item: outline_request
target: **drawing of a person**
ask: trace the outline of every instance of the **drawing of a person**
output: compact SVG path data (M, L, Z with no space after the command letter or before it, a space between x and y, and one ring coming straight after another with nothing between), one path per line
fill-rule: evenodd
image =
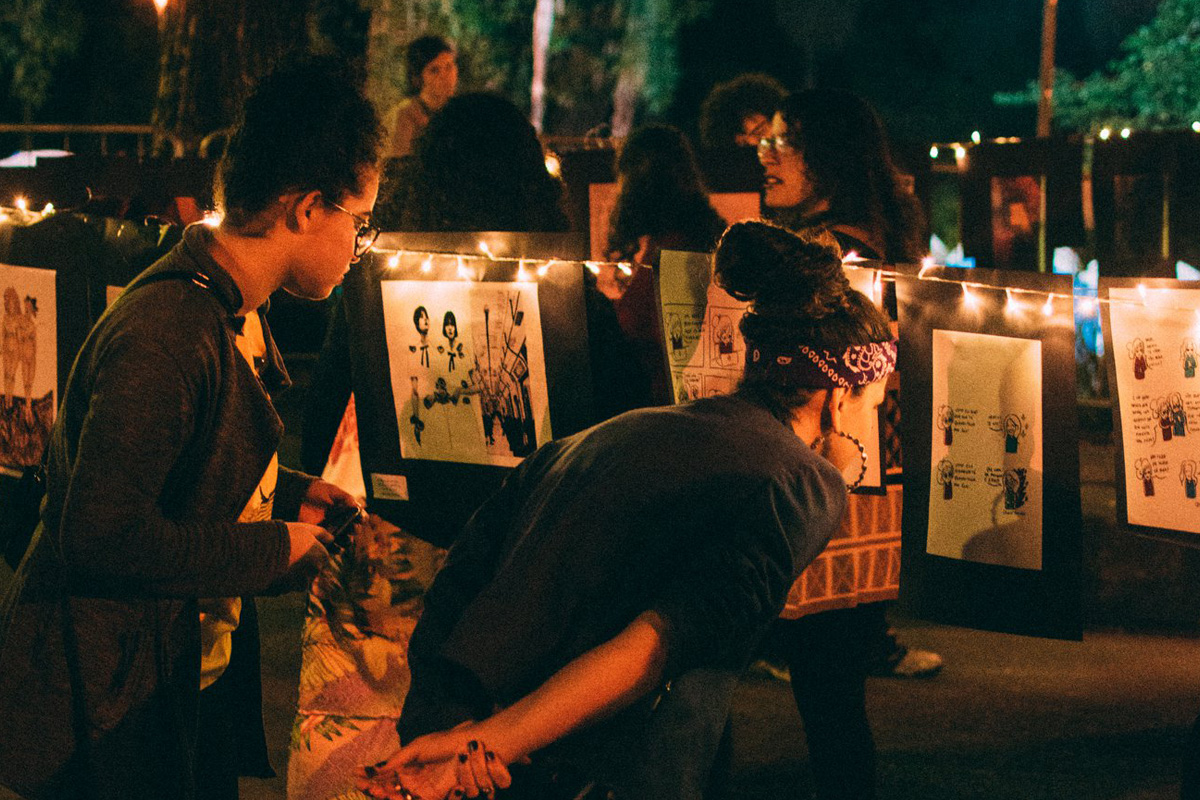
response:
M1169 396L1169 406L1172 422L1173 432L1176 437L1182 437L1186 435L1187 429L1187 416L1182 403L1181 395L1176 391Z
M448 356L448 371L454 371L456 367L456 359L464 356L464 351L462 343L457 341L458 333L456 318L453 312L448 310L444 315L443 328L443 335L447 341L447 346L438 345L438 353L446 352Z
M1143 481L1143 489L1145 497L1151 497L1155 495L1155 491L1152 468L1148 459L1139 459L1135 461L1134 468L1135 476Z
M715 348L715 359L718 364L729 365L735 363L734 352L734 339L733 322L728 316L719 315L714 318L714 325L713 340Z
M1189 338L1183 340L1181 358L1185 378L1192 378L1196 376L1197 360L1194 341Z
M1022 426L1020 420L1016 415L1011 414L1006 416L1004 423L1005 443L1005 452L1009 454L1018 452L1019 440Z
M1167 398L1163 398L1155 403L1154 407L1156 411L1163 441L1169 441L1173 438L1174 424L1170 404Z
M1180 480L1185 490L1186 497L1194 500L1197 496L1197 466L1195 461L1189 459L1183 461L1181 465L1180 476Z
M415 310L413 316L413 323L420 337L419 345L410 345L409 350L414 353L420 350L420 366L425 367L430 367L428 334L430 327L430 320L428 312L424 306L418 306Z
M681 318L672 314L672 321L670 327L670 338L672 350L677 351L683 349L684 345L683 340L683 327Z
M6 404L15 404L14 388L20 347L18 342L21 316L21 306L19 297L15 289L10 286L5 289L3 294L4 310L2 325L2 339L0 339L0 354L3 364L3 392Z
M1004 504L1006 510L1015 510L1023 507L1027 499L1025 468L1006 470L1004 477L1005 497Z
M33 407L33 385L36 372L36 355L37 351L36 332L37 299L31 296L25 296L25 313L19 317L18 335L19 357L25 390L26 402L25 415L28 423L32 424L34 420Z
M945 446L951 446L953 442L953 431L954 413L952 408L947 405L942 405L939 409L937 423L939 428L943 429L943 442Z
M953 496L954 466L952 462L947 459L943 459L938 465L937 481L943 486L943 500L951 500Z
M1147 364L1144 342L1139 338L1135 338L1129 345L1130 356L1133 361L1134 375L1135 379L1140 380L1144 379L1146 374Z

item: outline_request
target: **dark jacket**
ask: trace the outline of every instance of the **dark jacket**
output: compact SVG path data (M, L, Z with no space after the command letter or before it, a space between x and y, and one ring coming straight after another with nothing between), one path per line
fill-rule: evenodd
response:
M614 637L644 611L655 610L666 625L666 678L685 684L702 672L690 698L692 713L674 713L669 701L657 713L673 731L655 730L655 723L632 734L626 718L599 726L584 749L591 757L619 742L611 770L597 777L622 784L628 797L695 796L707 773L736 676L782 607L795 577L824 547L840 521L846 502L846 486L835 469L805 446L789 427L742 393L624 414L586 431L542 446L508 477L503 488L474 515L425 598L425 610L409 645L412 684L400 722L401 741L472 718L481 718L531 692L571 660ZM680 762L668 766L657 743L681 740L684 750L662 746Z
M199 673L198 598L250 595L263 591L287 571L289 540L283 522L236 523L279 445L283 429L267 391L289 381L267 329L268 354L261 381L234 345L242 297L231 277L208 256L211 232L193 225L179 245L147 271L196 270L211 278L208 289L188 280L165 280L128 290L105 313L87 339L73 367L50 440L47 495L40 527L6 599L0 642L0 782L29 797L192 797L192 772ZM293 519L311 478L281 469L274 502L275 517Z

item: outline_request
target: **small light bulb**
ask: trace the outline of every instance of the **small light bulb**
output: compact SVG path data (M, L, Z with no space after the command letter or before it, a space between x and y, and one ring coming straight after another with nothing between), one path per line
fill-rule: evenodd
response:
M619 262L616 267L626 276L633 276L633 270L630 264L626 262Z
M1111 137L1112 132L1110 128L1105 127L1100 130L1099 135L1099 139L1106 141Z
M530 273L526 270L524 259L518 259L517 282L530 282Z
M1125 127L1120 131L1120 135L1122 139L1128 139L1131 134L1131 128Z
M478 244L479 251L489 259L494 261L496 258L485 241L480 241Z
M473 277L472 272L466 267L462 256L461 255L457 257L457 273L459 277L468 280Z
M1006 287L1005 290L1006 298L1005 307L1006 313L1014 314L1020 311L1020 305L1016 299L1015 295L1010 287Z
M28 205L27 201L24 197L20 197L15 198L14 204L17 210L21 211L23 213L28 210Z
M547 152L544 161L546 170L552 177L561 178L561 161L555 152Z
M981 142L981 135L980 131L976 130L971 133L971 139L973 143L978 144Z
M938 158L940 151L937 145L932 145L929 151L930 158L934 159Z
M388 258L387 264L388 268L393 269L393 270L398 268L400 264L400 257L399 253L395 253Z
M977 308L979 304L979 299L969 288L968 284L964 283L963 286L963 300L965 305L969 308L973 310Z
M215 228L220 226L224 216L219 211L208 211L203 214L202 223L211 228Z
M1087 318L1096 312L1097 306L1097 302L1095 298L1087 297L1079 301L1079 313Z
M955 157L960 160L966 157L966 148L961 145L955 145Z
M158 13L160 14L164 13L169 3L169 0L153 0L155 6Z
M55 209L52 203L47 203L44 207L41 213L44 215L50 215L55 213Z
M1200 121L1192 121L1191 127L1194 132L1200 133Z
M548 272L553 261L546 261L539 266L535 271L538 277L544 277Z
M598 275L600 271L600 267L596 262L592 261L586 261L585 264L586 268L590 271L595 275Z
M1144 284L1139 283L1136 288L1141 298L1142 303L1144 306L1148 298L1148 293L1146 288Z
M420 268L421 272L425 273L429 273L433 270L433 265L432 256L427 256L422 263Z
M1054 295L1050 293L1047 297L1046 301L1042 307L1042 312L1044 316L1049 317L1053 315L1054 311L1053 301Z

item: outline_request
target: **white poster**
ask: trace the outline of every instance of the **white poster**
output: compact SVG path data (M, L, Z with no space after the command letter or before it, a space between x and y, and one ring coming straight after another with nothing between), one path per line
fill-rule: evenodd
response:
M1200 342L1200 291L1173 289L1135 289L1110 288L1110 319L1123 443L1126 500L1129 523L1200 534L1200 501L1197 497L1197 477L1200 470L1200 431L1195 429L1200 416L1200 379L1197 375L1197 347Z
M40 461L56 411L57 356L55 272L49 270L0 265L0 292L3 296L3 314L0 321L2 331L0 356L0 465L12 467L33 465Z
M551 437L540 315L536 283L398 280L381 282L388 354L403 458L514 466Z
M1042 569L1043 458L1042 453L1042 354L1039 340L940 330L933 330L933 416L927 553L951 558L1032 570Z

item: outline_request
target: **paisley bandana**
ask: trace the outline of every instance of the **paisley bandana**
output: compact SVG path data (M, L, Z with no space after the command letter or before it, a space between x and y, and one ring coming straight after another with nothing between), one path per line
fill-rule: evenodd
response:
M866 385L887 377L895 368L897 357L897 341L851 346L841 353L831 353L827 350L810 348L806 345L775 351L753 344L748 347L745 372L748 376L765 377L790 387L821 389L840 387L849 388Z

